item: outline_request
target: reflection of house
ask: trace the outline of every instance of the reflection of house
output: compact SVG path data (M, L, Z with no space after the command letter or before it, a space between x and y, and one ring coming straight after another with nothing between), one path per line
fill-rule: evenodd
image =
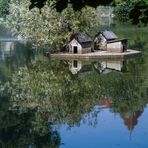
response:
M106 60L108 61L104 61L98 62L93 64L95 69L100 73L101 73L105 74L110 72L114 70L118 71L122 71L123 63L123 61L119 60ZM87 61L76 60L72 60L68 62L69 64L69 69L72 73L73 74L77 74L80 70L83 75L85 71L85 73L92 70L92 65L91 63Z
M118 112L124 121L124 123L129 131L132 132L134 128L138 123L138 119L142 114L144 110L143 108L136 111L132 112L125 111L123 112L118 111ZM101 109L108 108L112 108L112 102L113 104L112 100L108 99L103 99L105 100L102 100L101 104L100 102L101 107L100 107Z
M112 103L113 102L109 99L105 99L101 102L100 106L101 104L101 107L106 108L110 108Z
M72 73L73 74L77 74L79 70L80 71L82 67L82 61L74 60L72 61L70 61L69 64L69 69Z
M87 61L73 60L72 60L68 62L69 64L69 70L70 70L72 74L77 74L80 70L83 74L84 76L84 73L88 72L89 70L90 72L91 67L92 67L90 63Z
M95 69L97 69L100 73L104 73L104 74L113 71L111 70L122 71L123 63L123 61L119 60L112 60L114 61L109 60L107 61L103 61L99 63L95 63L94 65Z
M119 53L123 52L127 50L127 39L118 39L118 38L112 31L108 31L107 30L100 32L96 35L94 41L96 50L97 49L110 51L108 52L119 52Z
M71 36L70 44L69 42L68 47L69 53L78 54L87 53L91 52L91 45L92 41L91 37L86 34L82 33L76 33Z

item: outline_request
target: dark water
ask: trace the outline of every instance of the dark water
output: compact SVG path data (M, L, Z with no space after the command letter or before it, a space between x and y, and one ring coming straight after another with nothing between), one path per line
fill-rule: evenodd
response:
M125 37L130 38L129 43L129 48L140 50L143 52L143 56L123 60L119 59L113 60L92 61L92 60L87 61L67 60L56 60L47 58L39 54L35 54L36 50L32 48L30 43L22 42L14 40L2 40L0 43L0 126L0 147L32 148L41 147L55 148L59 147L64 148L94 148L98 147L105 148L114 148L118 147L123 148L127 147L130 148L148 148L147 138L148 140L148 106L147 108L148 99L148 33L146 32L133 31L129 32L121 31L116 33L121 37Z

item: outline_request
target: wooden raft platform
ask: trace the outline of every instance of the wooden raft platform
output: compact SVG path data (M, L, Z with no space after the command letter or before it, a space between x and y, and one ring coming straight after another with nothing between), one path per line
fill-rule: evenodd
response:
M103 51L97 51L89 53L81 54L76 54L66 53L62 53L46 54L48 55L52 58L65 59L119 59L117 58L123 59L125 58L138 56L142 55L142 52L141 51L131 50L133 49L128 49L127 51L122 53L118 53Z

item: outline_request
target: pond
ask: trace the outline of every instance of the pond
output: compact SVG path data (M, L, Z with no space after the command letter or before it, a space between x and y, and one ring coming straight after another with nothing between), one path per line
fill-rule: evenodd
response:
M114 148L118 147L123 148L135 148L137 147L144 148L148 147L148 118L147 120L148 112L148 40L148 34L147 30L138 29L140 30L115 30L120 37L129 38L129 48L139 50L143 52L142 56L124 60L120 59L112 60L57 60L42 56L42 54L38 54L34 48L32 48L31 43L19 41L15 38L9 37L9 40L1 40L0 43L0 125L0 147L33 148L39 147L64 148L94 148L98 147L105 148Z

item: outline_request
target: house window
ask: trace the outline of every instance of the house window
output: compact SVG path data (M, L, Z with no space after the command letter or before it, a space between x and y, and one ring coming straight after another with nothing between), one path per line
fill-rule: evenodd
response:
M78 47L77 46L73 46L73 52L74 54L78 53Z

